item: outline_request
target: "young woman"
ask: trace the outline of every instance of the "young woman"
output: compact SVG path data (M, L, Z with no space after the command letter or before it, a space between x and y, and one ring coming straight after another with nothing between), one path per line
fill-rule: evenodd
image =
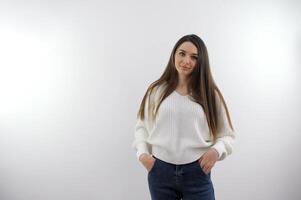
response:
M140 106L137 123L135 127L135 138L132 146L137 149L137 157L148 172L148 180L149 188L152 200L175 200L179 199L190 200L196 199L203 200L214 200L215 198L213 185L211 179L211 170L217 161L222 160L232 153L233 144L235 137L234 131L225 101L212 76L210 69L207 49L203 41L196 35L185 35L177 41L172 51L169 61L165 70L161 77L150 85L145 94Z

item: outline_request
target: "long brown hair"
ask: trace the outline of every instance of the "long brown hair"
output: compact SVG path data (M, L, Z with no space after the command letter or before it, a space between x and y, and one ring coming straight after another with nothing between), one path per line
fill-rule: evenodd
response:
M189 94L195 102L201 105L203 109L206 116L208 125L214 141L215 141L217 137L218 123L218 117L223 117L218 115L217 111L216 98L216 94L218 95L226 111L228 122L232 130L234 130L232 124L227 106L226 105L225 101L212 76L209 63L209 59L207 49L204 43L201 38L193 34L183 36L177 41L172 51L166 68L164 72L159 79L153 82L148 88L145 94L141 103L139 111L137 117L144 121L145 114L145 110L144 110L146 102L153 103L150 98L154 88L158 88L159 86L166 85L162 91L159 102L156 106L148 106L148 113L152 113L151 114L152 121L156 116L159 108L163 100L171 94L176 88L178 84L178 73L175 67L175 53L178 47L184 42L188 41L192 43L197 47L198 51L198 56L196 65L192 72L189 76L188 86ZM146 99L148 96L148 100Z

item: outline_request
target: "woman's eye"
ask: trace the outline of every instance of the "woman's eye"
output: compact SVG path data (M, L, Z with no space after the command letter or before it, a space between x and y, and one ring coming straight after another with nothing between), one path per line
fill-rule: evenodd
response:
M198 57L195 57L194 55L193 59L196 60L197 60Z
M179 52L179 54L183 56L184 55L185 55L183 52Z

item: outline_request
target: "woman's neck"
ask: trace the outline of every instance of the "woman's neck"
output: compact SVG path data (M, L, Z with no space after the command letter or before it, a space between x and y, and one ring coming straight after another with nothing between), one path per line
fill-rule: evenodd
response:
M188 88L188 82L186 77L180 76L178 78L178 83L177 87L178 89L182 89L187 90Z

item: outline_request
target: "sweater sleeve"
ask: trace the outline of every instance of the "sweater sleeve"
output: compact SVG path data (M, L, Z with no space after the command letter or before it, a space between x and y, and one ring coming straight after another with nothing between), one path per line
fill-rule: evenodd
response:
M149 136L149 132L145 123L145 120L141 120L139 117L138 119L135 126L135 137L134 141L132 145L133 148L135 148L137 152L136 153L137 159L139 159L139 156L144 153L150 154L149 150L149 146L147 142L148 136Z
M226 110L219 96L217 95L216 101L217 103L218 120L217 135L217 139L215 143L213 144L212 148L213 148L218 151L219 156L218 160L220 161L225 159L227 156L231 154L233 150L233 146L235 139L235 132L232 130L227 117Z
M153 123L150 119L149 113L148 110L149 107L153 108L155 101L155 95L156 91L154 88L155 92L154 91L150 94L149 94L148 95L145 102L144 113L144 120L141 120L139 116L134 127L134 140L132 144L132 147L136 149L136 156L139 160L139 156L144 153L150 154L150 146L147 141L151 130L153 125ZM150 95L150 102L149 101L149 95Z

